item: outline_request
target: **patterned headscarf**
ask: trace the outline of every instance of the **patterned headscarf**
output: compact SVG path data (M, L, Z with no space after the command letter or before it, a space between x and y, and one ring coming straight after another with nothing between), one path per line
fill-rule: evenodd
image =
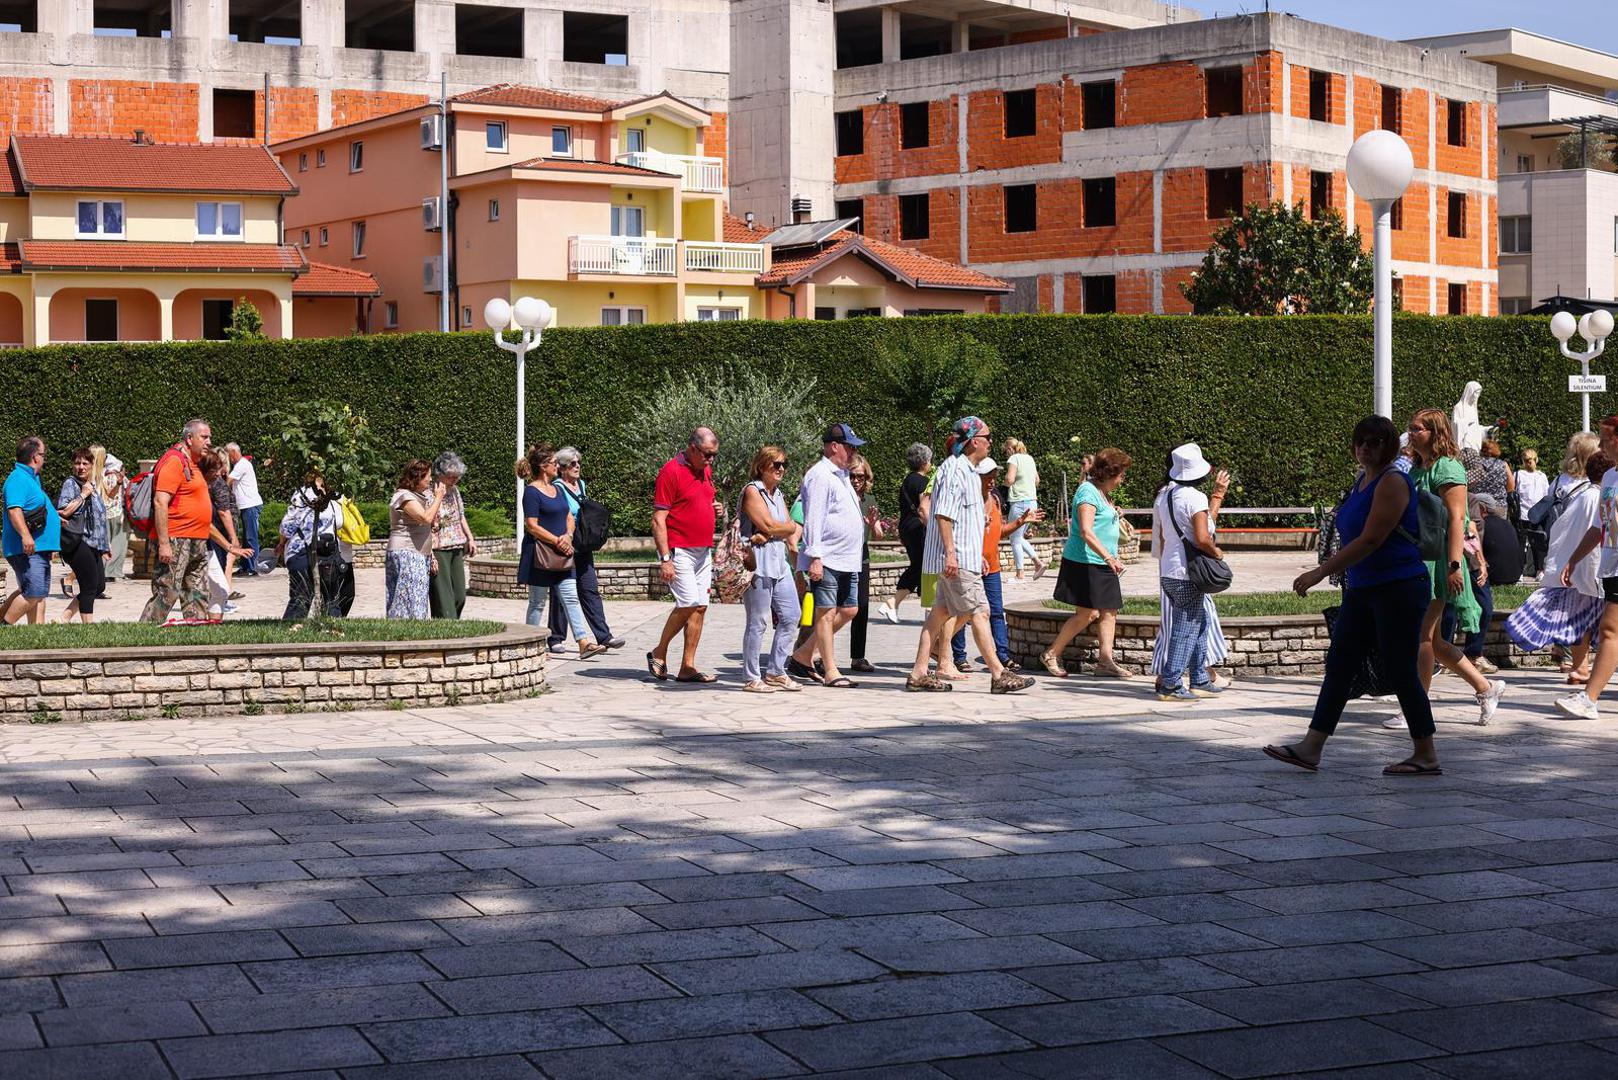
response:
M963 452L966 442L989 431L988 425L977 416L970 416L959 419L952 427L952 433L957 441L951 451L952 455L959 455Z

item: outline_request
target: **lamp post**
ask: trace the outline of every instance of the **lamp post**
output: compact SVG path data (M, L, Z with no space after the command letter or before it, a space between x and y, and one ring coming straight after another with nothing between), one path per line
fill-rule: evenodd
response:
M1561 354L1567 358L1580 361L1582 366L1582 376L1570 377L1570 389L1582 393L1582 431L1591 432L1590 393L1605 391L1605 376L1590 376L1590 362L1604 352L1605 341L1615 328L1612 314L1600 308L1587 313L1575 322L1573 315L1565 311L1556 313L1551 319L1551 333L1558 341ZM1575 354L1569 347L1568 342L1575 332L1591 346L1584 351Z
M526 451L525 422L525 362L527 350L540 342L543 330L554 321L554 309L543 300L524 295L513 305L503 298L495 297L486 304L483 315L498 347L516 355L516 436L517 458L522 458ZM518 480L516 486L516 535L519 547L524 533L522 505L522 481ZM507 341L504 336L514 320L522 333L516 342Z
M1391 228L1390 216L1393 205L1409 185L1414 169L1411 151L1401 136L1387 130L1372 130L1355 141L1347 156L1347 177L1352 190L1369 203L1373 214L1374 301L1373 306L1374 345L1373 390L1373 412L1392 418L1392 333Z

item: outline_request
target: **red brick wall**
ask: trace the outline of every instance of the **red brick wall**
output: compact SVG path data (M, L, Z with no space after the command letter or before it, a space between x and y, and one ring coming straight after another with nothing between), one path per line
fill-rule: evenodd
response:
M1205 91L1202 70L1190 61L1125 68L1118 92L1119 124L1130 125L1171 122L1201 118L1205 113Z
M1437 190L1436 215L1437 248L1435 261L1441 264L1472 267L1481 265L1480 231L1483 227L1484 199L1476 193L1466 193L1466 236L1462 238L1450 237L1449 232L1448 197L1451 191L1441 185Z
M1148 314L1152 312L1152 272L1141 270L1123 271L1116 275L1116 302L1117 312L1123 314Z
M1267 51L1256 56L1253 64L1245 66L1243 70L1243 112L1249 114L1268 112L1280 113L1283 101L1283 81L1286 71L1286 66L1279 52Z
M1185 298L1181 290L1181 285L1188 285L1197 269L1196 267L1168 268L1162 272L1162 305L1164 314L1190 314L1193 306Z
M131 136L136 129L142 129L153 141L164 142L196 143L199 137L198 87L194 84L100 80L69 80L70 108L69 134Z
M955 174L958 160L957 139L957 98L929 102L929 146L902 150L902 123L900 106L896 104L866 106L861 109L864 134L864 153L840 156L834 159L834 174L836 183L854 183L903 177ZM1036 137L999 141L1007 146L1034 141Z
M1062 109L1063 89L1060 84L1041 84L1035 88L1036 129L1033 135L1007 139L1004 134L1004 92L999 90L976 92L969 96L967 114L967 166L968 170L1008 168L1027 165L1059 162L1061 158ZM953 160L948 171L954 171Z
M1294 65L1290 67L1292 87L1291 92L1291 116L1302 119L1308 119L1310 114L1310 82L1311 68ZM1328 104L1331 124L1345 124L1347 115L1346 77L1339 73L1329 73Z
M1482 176L1486 170L1483 151L1485 107L1482 102L1468 102L1465 106L1465 147L1451 146L1448 141L1448 100L1437 98L1436 171L1468 176ZM1493 161L1495 154L1488 154L1489 159Z
M22 134L51 133L54 121L53 98L50 80L37 78L0 78L0 139L7 138L13 133Z
M1431 313L1431 306L1429 302L1429 291L1433 279L1427 276L1407 275L1402 278L1403 286L1403 311L1417 313ZM1440 281L1440 293L1444 284ZM1439 310L1442 310L1442 295Z
M710 121L705 130L703 138L704 146L703 152L707 156L727 159L728 139L728 113L720 111L710 114Z
M332 126L339 126L362 121L390 113L406 110L426 103L429 99L428 95L358 90L333 90L331 94Z
M1197 168L1165 170L1163 182L1163 213L1162 234L1163 252L1200 252L1206 250L1215 231L1224 224L1224 220L1210 221L1207 217L1206 170ZM1264 163L1251 163L1243 166L1243 202L1269 202L1271 169Z
M866 235L914 249L953 262L959 262L960 201L958 188L952 186L933 189L929 193L929 235L926 240L912 241L900 240L898 195L869 195L864 198L864 228Z
M270 94L269 119L269 138L273 141L297 137L319 131L319 110L318 91L311 87L272 87ZM260 90L255 92L255 127L264 121L264 93Z

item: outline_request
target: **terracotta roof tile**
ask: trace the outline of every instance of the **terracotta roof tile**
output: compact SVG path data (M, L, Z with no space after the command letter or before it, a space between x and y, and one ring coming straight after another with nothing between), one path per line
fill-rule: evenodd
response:
M0 272L9 273L18 273L22 267L17 243L13 242L0 244Z
M649 177L668 178L675 174L618 163L567 158L537 157L510 165L511 169L609 173Z
M339 296L372 297L381 295L382 291L374 276L367 272L326 263L311 261L308 265L308 271L294 280L293 296Z
M11 141L23 190L50 189L128 191L162 191L232 194L292 194L297 189L273 155L263 146L212 144L136 144L127 138L15 135Z
M494 85L454 96L452 102L511 107L523 107L582 112L603 113L615 107L620 103L611 100L569 93L538 87L510 83Z
M809 270L829 263L857 249L896 275L914 282L918 287L978 291L1009 292L1012 287L1008 283L965 267L904 247L844 230L832 235L825 244L800 251L790 251L773 257L770 270L758 278L758 284L765 287L787 283Z
M198 271L300 273L307 267L302 253L295 247L271 244L22 240L19 245L22 268L26 270L94 269L127 272Z
M25 194L15 156L8 147L4 150L3 167L0 167L0 196L20 196Z
M724 217L724 229L723 240L727 243L760 243L767 234L767 230L749 227L744 219L731 214L727 212Z

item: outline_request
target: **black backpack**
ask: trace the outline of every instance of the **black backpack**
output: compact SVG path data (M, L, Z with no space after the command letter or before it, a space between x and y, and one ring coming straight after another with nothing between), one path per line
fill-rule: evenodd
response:
M576 549L585 553L595 552L603 546L608 539L612 513L606 506L587 497L581 484L581 492L573 497L578 506L575 516L573 540Z
M1559 494L1541 499L1530 511L1527 520L1530 526L1548 533L1556 521L1566 509L1573 496L1592 483L1587 479Z

